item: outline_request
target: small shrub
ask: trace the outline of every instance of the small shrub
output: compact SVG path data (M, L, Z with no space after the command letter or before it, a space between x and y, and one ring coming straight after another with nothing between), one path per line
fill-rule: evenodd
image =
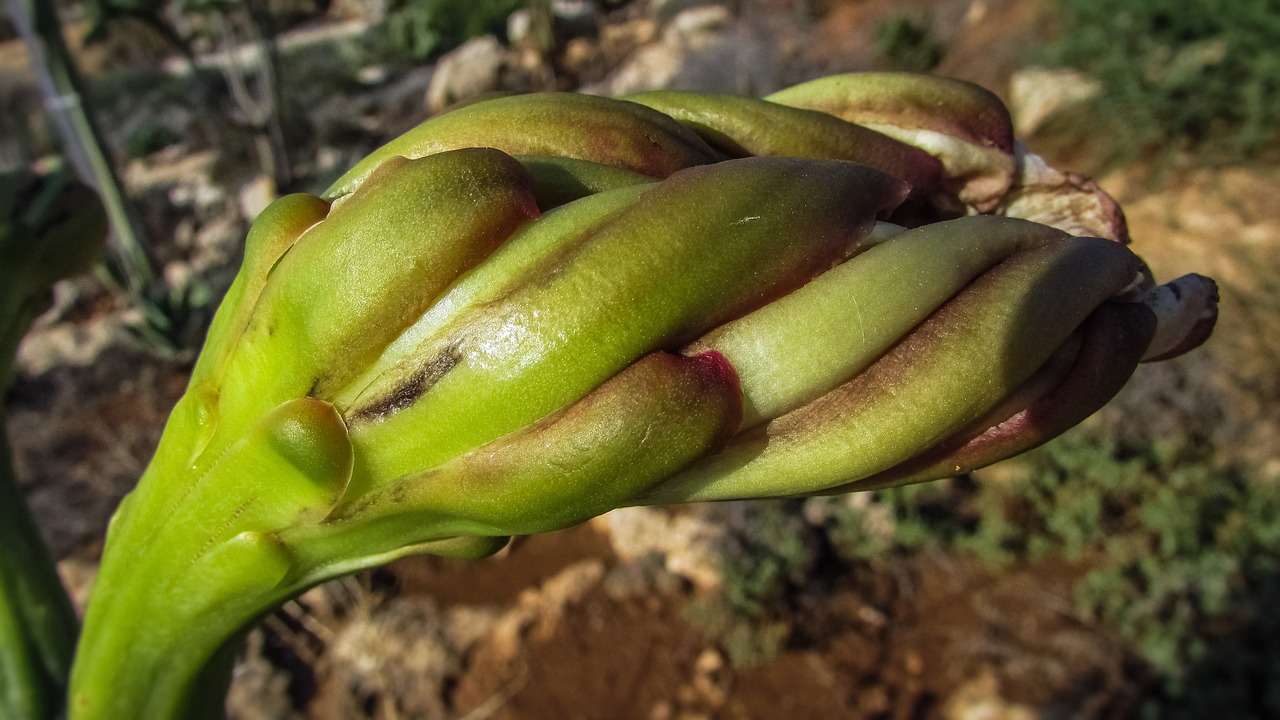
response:
M954 482L931 483L892 488L876 492L873 501L868 502L862 494L832 499L832 520L828 529L828 539L838 555L846 561L884 565L898 558L930 548L951 543L961 532L957 522L962 522L952 501L956 493Z
M180 134L163 123L144 121L127 136L125 143L125 152L130 159L141 159L149 156L165 148L180 142L182 138Z
M989 481L880 491L872 503L839 505L828 531L832 544L848 559L882 564L930 546L949 546L971 553L996 568L1012 563L1056 561L1089 568L1075 588L1076 612L1084 619L1112 629L1145 661L1156 682L1147 701L1149 713L1162 717L1180 707L1234 707L1241 716L1271 716L1280 711L1280 693L1268 691L1280 678L1280 623L1271 622L1268 598L1280 597L1280 487L1253 480L1237 469L1216 464L1212 449L1187 440L1131 447L1081 429L984 475ZM1259 642L1255 633L1264 633L1275 642ZM1223 672L1224 662L1236 668L1235 674Z
M1273 0L1243 0L1225 3L1199 0L1060 0L1062 37L1048 49L1048 61L1079 68L1103 82L1107 111L1124 116L1128 144L1135 151L1160 145L1198 150L1203 158L1212 155L1225 159L1244 158L1275 143L1280 122L1280 17Z
M726 522L733 530L734 547L721 558L721 592L713 596L695 599L684 609L686 618L717 638L732 663L740 667L764 664L774 658L785 646L790 630L789 622L779 619L777 611L784 606L789 591L803 583L815 561L818 539L799 514L800 504L794 501L756 501L725 506Z
M894 16L880 22L875 31L874 49L878 64L885 70L913 72L927 72L938 66L946 49L925 24L904 16Z
M469 3L458 0L400 0L393 5L383 28L385 42L393 52L415 61L427 60L456 47L471 38L490 33L502 35L509 15L521 6L520 0L475 0Z
M206 284L196 281L176 287L167 285L163 280L158 279L143 288L139 296L140 318L126 328L135 341L148 351L160 357L177 360L188 360L193 357L203 341L215 308L212 292Z

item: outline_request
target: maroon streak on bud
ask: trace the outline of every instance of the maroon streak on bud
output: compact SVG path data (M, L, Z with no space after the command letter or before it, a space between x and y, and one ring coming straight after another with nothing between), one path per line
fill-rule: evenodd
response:
M969 472L1037 447L1081 422L1115 396L1131 376L1154 333L1155 323L1153 314L1140 303L1107 303L1097 309L1081 327L1081 346L1066 375L1055 387L1019 391L1015 396L1022 405L1010 414L1008 407L1002 407L965 431L900 465L862 480L831 489L830 494L873 489L934 480Z
M432 540L427 534L515 535L548 531L579 523L616 507L703 455L723 447L741 422L741 401L735 373L724 358L713 352L688 358L655 352L644 357L570 407L428 471L404 477L365 495L351 506L340 506L322 526L283 533L284 543L310 553L320 535L332 542L365 549L384 543L392 550L410 542Z
M416 158L449 150L471 147L489 147L514 155L553 155L592 161L661 179L683 168L714 162L723 158L691 131L663 114L633 103L601 97L568 93L541 93L498 98L462 107L429 120L372 153L340 178L323 195L331 199L352 192L379 166L394 156Z
M562 207L552 209L533 222L522 225L484 262L459 278L424 315L402 333L362 375L337 394L335 404L358 423L361 417L378 417L386 414L379 406L411 404L461 358L454 348L438 346L437 337L442 329L476 308L497 302L527 282L529 277L554 258L569 255L593 236L599 228L654 186L652 182L594 194ZM359 398L360 408L350 409Z
M348 408L353 442L358 446L372 478L393 478L434 465L566 407L643 355L657 349L679 347L711 328L786 294L855 251L879 215L896 206L907 192L904 183L871 168L851 163L775 158L749 158L686 170L659 184L566 252L540 260L508 294L458 318L438 332L420 357L428 360L445 351L456 353L460 360L415 403L388 416L366 417L360 412L367 402L381 401L383 387L372 387Z
M821 111L856 123L931 130L964 140L977 146L989 147L1011 155L1015 146L1011 116L999 98L984 88L961 80L913 73L871 72L829 76L787 88L767 97L769 101Z
M726 95L664 91L653 91L624 98L667 114L696 132L715 148L731 156L787 156L860 162L895 176L911 185L913 194L927 194L938 187L942 171L941 163L928 153L883 134L824 113L755 99Z
M818 492L881 472L939 443L981 418L1028 380L1094 308L1132 282L1139 260L1121 245L1098 238L1069 238L1015 255L978 279L909 334L885 356L855 378L813 402L740 436L724 453L703 460L641 500L650 504L760 496L788 496Z
M530 178L522 166L511 157L491 149L465 149L414 160L396 158L383 165L357 192L334 204L326 219L309 229L275 265L242 338L230 359L221 392L222 421L241 420L240 413L251 415L290 397L309 395L323 399L374 361L393 339L420 317L458 276L488 256L521 224L538 215Z
M765 98L772 102L820 111L883 133L936 155L944 166L944 179L961 200L983 212L991 210L1009 188L1014 172L1014 142L1011 117L999 97L976 85L953 79L906 73L852 73L821 78L786 89Z
M716 349L727 356L740 374L746 400L747 427L782 415L819 397L871 365L914 327L984 273L1015 254L1065 239L1062 231L1020 220L987 216L973 216L907 230L815 278L805 286L748 315L718 327L694 344L695 349Z

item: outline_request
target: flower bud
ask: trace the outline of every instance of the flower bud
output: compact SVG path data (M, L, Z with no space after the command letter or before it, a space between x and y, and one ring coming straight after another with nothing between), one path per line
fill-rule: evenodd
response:
M662 91L653 91L627 97L629 101L641 104L667 114L697 133L713 147L731 157L766 156L787 156L854 161L874 167L902 179L918 194L932 193L941 181L942 163L922 150L872 130L828 114L755 99L724 95Z
M324 196L332 198L351 193L383 163L394 157L418 158L449 150L474 147L491 147L513 155L552 155L597 162L659 179L683 168L724 159L700 139L668 116L633 103L601 97L564 93L542 93L498 98L461 107L428 120L362 160L331 186Z
M266 609L325 579L419 551L476 557L498 549L506 536L560 529L622 505L831 493L921 481L973 469L1044 442L1089 415L1118 391L1140 361L1183 353L1208 337L1217 311L1213 282L1194 275L1157 288L1143 262L1121 243L1088 235L1123 236L1123 215L1106 194L1016 148L1000 101L970 84L908 75L875 74L822 79L761 100L676 93L644 94L626 101L562 94L505 97L477 102L440 115L372 154L320 197L289 196L267 209L251 231L243 268L217 315L205 349L145 476L114 519L85 634L72 717L181 716L226 640ZM902 209L926 198L935 212ZM130 674L110 669L130 656Z
M1100 362L1091 343L1081 348L1073 337L1102 305L1120 300L1141 273L1141 261L1120 244L1095 238L1078 238L1024 220L973 216L908 231L821 276L800 291L701 340L695 348L719 350L740 371L748 416L769 422L736 438L726 451L706 458L645 496L650 503L807 494L860 488L862 479L876 476L878 487L892 468L968 433L991 429L1061 385L1076 363ZM1125 302L1141 318L1123 339L1130 352L1107 356L1126 378L1151 342L1158 323L1149 303ZM1055 363L1055 353L1070 341L1072 349Z
M1012 117L996 95L978 86L958 80L908 73L885 72L881 73L851 73L820 78L771 94L766 100L785 105L819 111L868 128L929 152L942 162L945 180L963 202L985 212L993 208L1008 190L1014 178Z

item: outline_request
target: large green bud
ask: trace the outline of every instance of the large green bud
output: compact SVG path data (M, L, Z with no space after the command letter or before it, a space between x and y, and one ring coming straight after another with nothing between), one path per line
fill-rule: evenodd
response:
M186 717L207 714L237 633L274 605L320 581L415 552L483 557L513 535L556 530L629 504L815 494L929 479L977 467L1044 441L1105 404L1143 358L1178 354L1207 337L1214 310L1213 283L1195 276L1155 287L1140 260L1121 244L1008 217L965 217L913 227L927 212L902 213L902 203L959 191L946 180L946 160L873 131L844 130L833 140L813 128L844 128L833 115L719 97L648 96L635 103L552 93L480 102L434 118L361 163L322 198L298 194L276 201L250 230L244 266L214 321L205 349L145 476L113 519L73 682L71 717Z

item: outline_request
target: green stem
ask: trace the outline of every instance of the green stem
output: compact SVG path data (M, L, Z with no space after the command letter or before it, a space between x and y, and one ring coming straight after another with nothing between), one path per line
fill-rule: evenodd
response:
M181 472L193 453L190 443L173 441L168 432L136 490L121 505L109 526L102 564L89 605L72 675L68 717L89 719L221 717L221 702L199 708L211 696L201 681L225 644L256 616L272 606L271 598L262 597L274 587L274 565L268 552L266 573L254 570L254 559L233 551L232 561L249 563L241 577L212 577L207 562L199 563L208 552L204 540L183 537L181 524L139 511L133 497L157 485L184 488L197 495L203 472ZM190 504L180 494L163 503L171 517ZM212 576L228 563L214 562ZM170 418L170 432L177 420ZM181 417L181 404L174 417Z
M102 136L86 106L79 72L63 38L54 3L46 0L8 0L9 12L27 44L33 67L44 92L48 109L63 140L66 152L84 180L94 186L107 210L113 232L112 248L116 264L128 291L136 298L154 280L154 273L150 259L146 252L139 225L133 215L102 140Z
M56 717L62 708L77 634L77 622L73 607L56 572L54 564L13 476L7 441L0 432L0 549L0 652L0 716L24 720L43 720Z
M209 699L225 689L229 673L213 672L228 662L227 644L261 616L309 585L299 586L290 552L272 532L315 504L319 513L334 503L342 485L305 492L312 481L277 453L275 427L229 440L204 438L213 422L200 411L199 393L191 393L176 407L156 454L134 493L124 501L109 527L103 561L88 610L72 679L68 717L88 719L217 717L222 705ZM337 469L344 481L349 465ZM292 497L297 503L277 502Z
M235 484L243 482L260 487L262 478L271 478L270 486L290 486L289 468L273 463L267 438L255 437L222 451L216 447L205 454L218 458L207 465L186 460L193 454L193 442L163 443L135 492L149 501L144 505L127 498L113 520L73 671L69 716L72 720L218 718L230 675L227 671L235 641L264 614L307 589L331 578L378 565L405 554L428 552L458 557L478 557L492 553L505 543L505 538L445 539L408 548L377 548L381 554L370 554L368 538L344 536L340 527L328 531L327 555L317 556L293 545L285 531L273 531L260 512L273 504L272 498L238 493ZM307 511L305 501L297 510L286 508L281 518Z

